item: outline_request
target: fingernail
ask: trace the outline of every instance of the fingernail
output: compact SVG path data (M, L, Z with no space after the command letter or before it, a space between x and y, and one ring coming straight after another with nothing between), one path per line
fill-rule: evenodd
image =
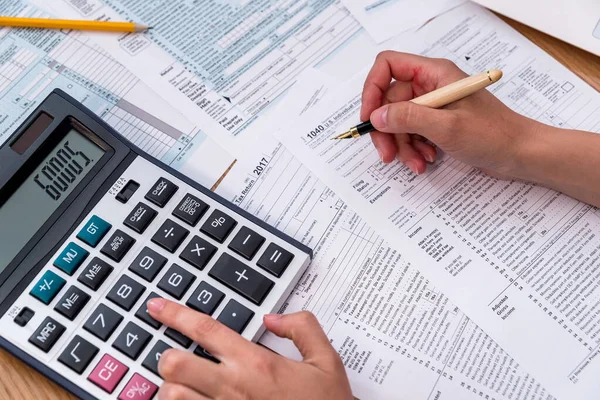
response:
M425 154L425 158L427 162L432 163L435 161L433 156L429 154Z
M383 129L387 127L387 119L388 107L381 107L373 112L370 119L375 128L379 129Z
M282 315L280 314L268 314L264 315L264 317L265 320L274 321L281 319Z
M417 175L419 175L418 167L414 161L406 161L405 164L411 171Z
M159 312L164 308L165 304L165 299L155 298L148 301L147 306L148 310L152 312Z

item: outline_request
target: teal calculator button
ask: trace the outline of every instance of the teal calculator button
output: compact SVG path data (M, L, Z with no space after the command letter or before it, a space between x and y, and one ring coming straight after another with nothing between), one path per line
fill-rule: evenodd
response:
M90 218L87 224L83 227L79 233L76 237L89 245L93 247L97 246L97 245L110 229L113 226L99 217L95 215Z
M55 266L71 276L75 271L83 262L90 253L78 245L72 242L70 242L63 251L54 262L54 266Z
M48 269L32 289L30 292L31 295L41 301L47 305L51 302L64 285L65 285L66 281L58 275Z

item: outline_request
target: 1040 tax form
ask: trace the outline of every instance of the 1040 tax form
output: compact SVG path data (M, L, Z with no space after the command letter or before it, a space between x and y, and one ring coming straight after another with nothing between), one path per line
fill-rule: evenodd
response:
M396 249L406 256L425 276L559 399L597 399L600 392L600 271L600 212L595 208L548 189L528 183L498 180L444 155L425 175L416 176L400 163L382 164L368 137L353 140L331 141L332 137L357 123L363 78L359 77L322 101L319 109L309 111L303 118L277 134L282 143ZM503 81L492 89L499 98L516 111L550 124L592 131L600 131L600 100L597 93L551 58L487 12L468 4L433 21L412 38L411 43L424 40L422 55L452 59L467 72L473 73L492 68L501 68L505 74Z

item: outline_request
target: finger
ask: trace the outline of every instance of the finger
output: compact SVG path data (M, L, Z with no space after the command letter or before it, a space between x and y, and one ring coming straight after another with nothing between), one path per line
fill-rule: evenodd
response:
M396 134L392 136L396 139L398 150L397 159L411 169L414 173L418 175L422 173L426 170L426 161L420 153L413 147L411 139L408 134Z
M208 400L211 398L198 393L191 389L185 386L171 383L167 382L163 382L157 395L158 400Z
M377 149L381 161L387 164L393 161L396 157L397 151L398 151L395 139L391 134L374 131L370 135L375 148Z
M419 152L428 163L434 163L437 157L437 152L435 147L430 144L423 141L415 135L411 135L411 143L417 152Z
M400 102L383 106L376 110L372 113L370 119L374 127L381 132L396 133L409 132L421 135L440 146L439 140L448 140L456 130L457 124L456 112L442 109L434 109L408 102Z
M283 315L275 314L265 315L264 320L266 328L277 336L292 340L295 345L298 349L303 357L304 361L311 362L316 364L322 362L329 363L339 358L338 354L333 348L315 316L311 313L306 311Z
M390 85L389 89L384 93L383 100L383 104L386 104L410 100L414 97L413 92L412 84L408 82L394 81Z
M251 343L229 328L207 315L193 310L171 301L160 298L154 298L148 302L147 307L150 314L153 318L191 338L198 343L218 359L224 362L228 359L243 357L248 357L252 349Z
M161 377L170 383L179 384L191 388L200 393L214 397L219 393L219 389L223 383L222 366L189 352L173 349L169 349L162 353L158 365L158 369Z

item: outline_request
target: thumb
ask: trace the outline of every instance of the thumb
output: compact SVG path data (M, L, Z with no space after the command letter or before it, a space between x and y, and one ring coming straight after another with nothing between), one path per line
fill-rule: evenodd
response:
M451 132L454 125L455 117L451 110L435 109L409 102L390 103L373 111L370 117L370 121L377 130L381 132L394 133L409 133L420 134L435 143L439 136L445 132Z
M267 329L279 337L291 339L303 357L304 361L308 362L321 360L329 358L334 354L337 358L337 353L333 348L315 316L311 313L307 311L304 311L285 315L275 314L265 315L264 322Z

